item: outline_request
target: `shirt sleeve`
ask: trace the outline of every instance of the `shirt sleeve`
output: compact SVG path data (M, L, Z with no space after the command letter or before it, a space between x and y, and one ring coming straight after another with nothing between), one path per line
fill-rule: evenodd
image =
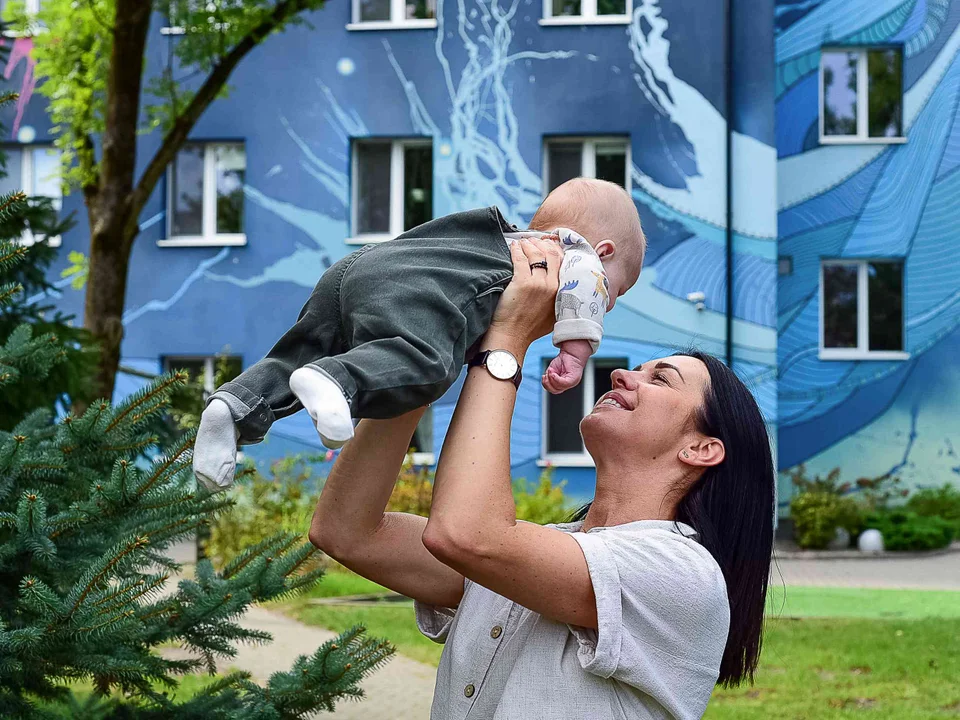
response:
M456 609L430 605L414 601L414 607L417 626L421 633L432 641L441 644L445 643L455 616Z
M560 272L560 286L556 301L556 322L553 335L553 343L556 347L569 340L586 340L590 342L593 353L597 352L603 331L603 320L609 300L609 286L600 258L588 243L574 235L563 239L564 257Z
M717 678L729 627L729 612L725 583L719 567L706 550L692 540L665 529L616 532L613 528L591 533L574 533L587 561L597 605L598 629L569 626L578 643L578 659L583 669L599 677L616 679L658 699L676 718L701 718Z

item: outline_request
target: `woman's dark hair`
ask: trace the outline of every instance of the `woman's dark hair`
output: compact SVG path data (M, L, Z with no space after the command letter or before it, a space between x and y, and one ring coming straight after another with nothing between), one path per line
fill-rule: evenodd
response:
M676 520L692 527L698 532L700 542L714 557L724 575L730 609L730 628L720 668L718 684L735 687L748 678L752 683L761 650L764 611L773 541L775 506L775 473L770 444L764 420L754 397L733 371L713 356L697 351L681 353L699 360L708 368L711 384L695 417L697 430L707 436L721 439L725 448L725 461L706 470L678 504ZM578 511L574 519L584 519L588 505Z

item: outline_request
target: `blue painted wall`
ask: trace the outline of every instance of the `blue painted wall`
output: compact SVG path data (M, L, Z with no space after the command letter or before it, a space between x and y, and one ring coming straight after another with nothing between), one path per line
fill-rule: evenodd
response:
M955 362L960 345L960 280L958 192L960 188L960 124L956 120L960 83L960 5L946 0L781 0L776 7L776 141L778 156L780 254L793 257L793 274L779 280L779 344L780 467L785 470L804 461L813 473L840 467L846 481L895 471L911 487L937 485L958 478L960 463L955 451L960 424L956 410L960 389L960 366ZM903 258L905 263L905 343L911 359L897 362L825 362L818 360L818 276L820 257ZM818 146L818 68L821 45L890 43L903 47L905 145Z
M331 3L305 27L296 27L256 48L233 76L230 98L216 102L192 132L195 139L242 139L247 145L245 248L158 248L165 232L163 188L151 198L134 251L125 317L124 364L156 371L163 355L209 355L228 348L249 364L260 358L294 319L322 271L354 248L344 242L349 233L349 140L356 137L424 135L434 140L434 215L496 203L514 223L530 219L542 195L542 151L544 135L630 135L632 190L651 244L641 280L609 316L600 356L627 357L635 364L694 343L722 357L726 344L726 118L725 25L721 0L635 0L630 24L542 27L540 0L440 2L438 29L348 32L349 3ZM774 125L774 1L735 0L733 118L734 355L737 368L755 391L772 429L777 422L776 205L777 136ZM516 476L536 477L541 439L540 361L554 351L545 340L530 353L513 427L513 463ZM263 445L250 450L262 458L319 447L308 419L302 414L280 422ZM15 139L25 127L34 128L39 141L50 137L41 97L34 95L21 118L6 118ZM586 499L592 493L593 471L586 468L557 468L573 495ZM78 210L78 227L64 238L64 250L85 250L88 238L79 197L72 195L64 207ZM453 409L456 389L435 407L434 429L438 448ZM150 62L159 62L169 41L158 25L152 30ZM28 59L9 66L7 75L30 91ZM60 303L80 315L82 294L65 288ZM706 310L698 311L685 298L693 290L706 293ZM160 138L149 135L142 140L141 167ZM124 376L117 392L128 392L138 381Z

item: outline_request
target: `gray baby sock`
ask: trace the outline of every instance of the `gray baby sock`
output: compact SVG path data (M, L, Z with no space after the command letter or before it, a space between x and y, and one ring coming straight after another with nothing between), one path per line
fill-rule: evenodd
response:
M198 482L210 492L218 492L228 487L233 483L236 465L237 445L239 434L236 428L228 404L218 399L213 399L202 413L200 425L195 443L193 459L193 469Z
M314 421L323 443L328 449L337 449L353 436L354 432L349 405L339 385L321 372L308 365L293 372L290 378L290 389L298 398Z

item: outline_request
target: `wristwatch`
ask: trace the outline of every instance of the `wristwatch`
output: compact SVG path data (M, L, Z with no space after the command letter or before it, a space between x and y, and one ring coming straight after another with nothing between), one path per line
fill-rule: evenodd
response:
M517 389L520 385L522 376L521 368L515 356L507 350L497 349L480 352L468 363L468 367L484 366L494 378L500 380L511 380Z

